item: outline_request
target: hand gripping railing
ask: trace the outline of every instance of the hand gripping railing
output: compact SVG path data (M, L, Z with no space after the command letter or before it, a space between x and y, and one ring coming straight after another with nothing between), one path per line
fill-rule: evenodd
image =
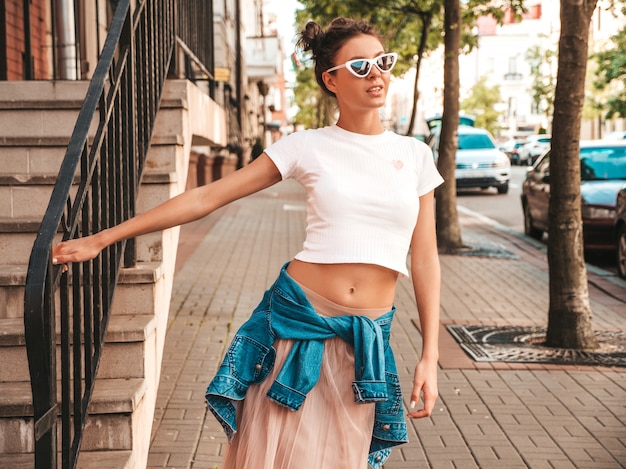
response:
M75 468L103 346L115 285L124 253L124 265L133 265L135 258L133 241L112 245L90 262L71 265L67 274L51 263L51 250L59 234L65 239L89 235L121 222L134 214L136 197L155 119L175 42L175 0L135 0L133 11L128 0L119 0L103 49L80 112L30 258L25 289L25 334L33 397L36 469L57 467L57 418L61 415L61 463L63 468ZM60 399L57 395L56 345L60 343L61 381ZM59 335L56 329L57 315L59 320Z

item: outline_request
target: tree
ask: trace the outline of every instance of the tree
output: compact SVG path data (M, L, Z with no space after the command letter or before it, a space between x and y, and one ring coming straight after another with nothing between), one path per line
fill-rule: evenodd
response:
M457 136L459 121L459 91L460 87L459 66L459 53L461 45L461 12L459 0L444 0L444 87L443 110L440 139L438 154L438 169L445 181L436 191L436 215L438 244L441 250L446 251L459 250L462 246L461 230L458 218L456 192L455 171L456 165L455 156L457 148Z
M554 47L544 47L540 45L535 45L528 49L526 56L530 66L532 80L531 90L532 98L538 113L541 112L547 119L553 114L554 100L554 94L556 77L555 68L556 70L557 53ZM543 36L543 44L550 39L546 36Z
M592 327L592 312L590 307L583 247L580 186L581 180L579 156L581 120L585 93L585 80L588 52L590 22L597 0L561 0L561 29L559 42L558 69L554 103L553 134L551 145L548 258L549 268L549 312L546 342L547 346L581 349L592 349L598 346Z
M487 86L487 77L481 77L477 83L472 87L469 97L462 101L461 105L461 109L467 114L475 116L475 126L484 128L494 135L498 133L499 129L498 121L503 113L496 110L497 104L501 102L500 86Z

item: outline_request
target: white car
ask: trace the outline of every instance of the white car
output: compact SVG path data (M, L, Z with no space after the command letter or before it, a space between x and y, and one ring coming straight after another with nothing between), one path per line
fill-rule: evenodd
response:
M494 139L486 129L460 125L458 129L458 148L456 154L456 165L455 176L457 189L472 188L486 189L490 187L495 187L499 194L506 194L509 189L509 183L511 175L511 164L509 158L503 151L499 150ZM439 136L440 126L433 130L428 142L436 159L438 156Z
M536 159L549 149L551 140L551 136L546 134L538 134L536 135L531 135L526 138L523 145L518 149L519 160L520 164L533 165Z
M615 132L611 132L604 137L605 140L622 140L626 139L626 131L613 131Z

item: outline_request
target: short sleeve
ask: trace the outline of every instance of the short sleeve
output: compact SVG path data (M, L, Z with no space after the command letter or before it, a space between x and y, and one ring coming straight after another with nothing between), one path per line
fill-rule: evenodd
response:
M277 141L265 149L265 153L269 156L281 174L283 180L291 178L297 179L297 174L299 166L298 164L306 146L309 132L305 130L292 133L282 139Z
M436 167L433 155L431 149L424 143L414 139L417 153L421 162L421 167L418 176L418 181L417 192L420 197L426 194L440 185L444 182L444 180L438 171Z

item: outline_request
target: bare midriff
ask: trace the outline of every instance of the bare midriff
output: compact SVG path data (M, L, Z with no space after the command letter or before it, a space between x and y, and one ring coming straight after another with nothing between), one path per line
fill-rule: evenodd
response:
M387 308L393 304L398 273L385 267L371 264L321 264L305 262L294 259L287 268L287 272L295 281L331 301L340 305L352 308Z

